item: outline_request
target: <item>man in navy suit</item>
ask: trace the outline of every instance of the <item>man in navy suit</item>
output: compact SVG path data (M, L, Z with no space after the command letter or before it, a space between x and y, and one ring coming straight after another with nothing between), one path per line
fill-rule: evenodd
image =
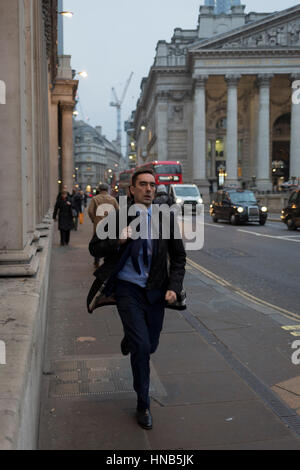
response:
M156 185L153 173L149 170L139 170L132 176L132 184L130 188L136 207L140 207L140 216L147 220L148 236L135 240L131 239L132 229L129 223L122 231L118 240L100 240L96 235L90 244L90 253L94 256L105 256L106 260L101 271L105 271L105 265L111 263L115 259L116 267L107 284L107 295L114 291L118 310L124 329L124 337L121 343L121 350L124 355L131 354L131 364L134 382L134 388L137 394L137 423L146 430L152 429L153 423L150 407L149 387L150 383L150 355L154 353L158 347L160 335L163 325L165 307L166 303L172 304L177 301L177 296L181 294L185 271L186 255L182 239L174 236L176 221L174 215L169 220L171 227L169 239L163 239L161 235L162 231L160 226L158 239L152 240L151 235L152 204L155 197Z

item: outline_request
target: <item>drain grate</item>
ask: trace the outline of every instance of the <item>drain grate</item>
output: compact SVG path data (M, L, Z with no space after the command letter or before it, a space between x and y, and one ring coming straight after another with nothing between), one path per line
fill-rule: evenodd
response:
M132 383L133 382L131 369L129 359L121 356L102 356L97 358L84 360L76 360L56 361L51 364L52 373L50 379L49 396L53 398L62 398L83 397L98 396L103 398L111 396L120 397L125 394L135 394ZM151 364L151 376L150 393L154 396L167 396L166 392L152 363Z

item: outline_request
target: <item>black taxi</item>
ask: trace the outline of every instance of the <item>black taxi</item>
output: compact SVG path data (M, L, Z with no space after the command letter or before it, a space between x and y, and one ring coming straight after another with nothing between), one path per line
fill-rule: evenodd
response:
M267 207L259 205L253 192L249 190L237 189L224 189L217 192L213 201L210 207L210 214L214 222L216 223L220 220L228 220L231 224L235 224L251 222L256 222L261 225L265 225L268 215L268 211Z
M289 230L296 230L299 226L300 228L300 189L293 191L290 196L287 206L287 207L282 210L281 220L286 224Z

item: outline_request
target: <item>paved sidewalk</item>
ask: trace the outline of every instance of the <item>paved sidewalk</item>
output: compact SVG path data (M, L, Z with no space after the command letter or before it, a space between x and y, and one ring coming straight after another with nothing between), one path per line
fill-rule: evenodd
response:
M93 261L87 249L92 229L88 220L77 232L72 232L70 248L60 247L58 233L55 232L52 265L47 348L44 370L39 449L66 450L135 450L256 449L300 449L300 437L282 419L287 416L297 422L297 413L284 406L286 402L276 401L277 393L270 391L274 385L299 373L290 363L285 334L267 315L242 303L203 277L190 265L187 269L186 284L190 309L183 314L167 310L164 329L158 351L152 358L152 409L154 429L147 432L138 427L135 420L136 397L133 392L129 358L121 356L120 343L123 336L121 324L115 307L100 309L93 315L88 315L85 305L86 296L93 279ZM278 340L276 348L267 334L261 339L263 332L274 330ZM285 370L284 378L279 374L278 369Z

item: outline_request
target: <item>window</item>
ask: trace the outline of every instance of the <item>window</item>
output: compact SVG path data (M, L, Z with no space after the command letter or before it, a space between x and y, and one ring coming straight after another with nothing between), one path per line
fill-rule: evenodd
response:
M221 137L216 139L215 147L216 153L216 159L223 160L225 159L225 139Z
M222 118L218 120L216 124L216 128L218 129L222 129L226 130L227 128L227 118Z
M300 195L300 192L297 192L297 191L293 193L292 194L289 200L289 203L296 203L298 198L298 195Z
M208 140L207 158L207 175L209 176L213 176L211 175L212 167L212 152L213 142L212 140Z
M177 185L174 187L174 191L177 197L200 197L200 195L199 191L197 187L187 187L179 185Z
M223 193L223 199L222 197L223 201L228 201L229 203L230 199L229 194L227 193Z
M222 201L222 193L220 192L217 193L217 198L216 198L218 203L221 203Z
M174 175L180 174L182 173L181 166L182 165L162 165L158 164L154 166L155 175L156 174L176 174Z
M234 204L240 204L244 203L257 204L257 201L253 192L249 191L245 191L241 192L231 193L231 199Z

